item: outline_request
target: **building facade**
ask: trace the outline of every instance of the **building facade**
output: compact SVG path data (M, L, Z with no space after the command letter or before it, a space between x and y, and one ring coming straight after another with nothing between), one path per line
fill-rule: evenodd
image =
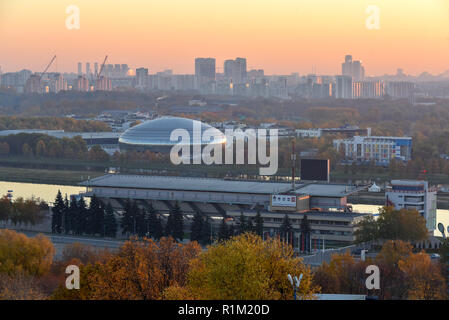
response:
M347 139L336 139L333 141L334 147L338 152L343 152L346 160L359 163L373 162L378 165L389 165L390 160L394 159L406 162L407 161L411 160L412 142L412 137L399 137L377 136L355 136Z
M431 187L427 181L413 180L391 180L391 187L386 189L385 195L386 199L386 206L395 206L395 209L413 209L418 211L426 220L426 226L429 232L433 232L436 228L437 193L437 189L435 187Z

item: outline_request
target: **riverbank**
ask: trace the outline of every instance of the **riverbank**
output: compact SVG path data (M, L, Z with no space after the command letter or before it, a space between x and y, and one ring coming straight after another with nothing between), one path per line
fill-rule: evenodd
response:
M82 180L78 177L97 176L103 174L109 167L120 168L121 172L130 174L147 173L157 175L164 175L217 178L230 177L238 177L256 180L259 176L259 166L255 165L181 165L174 165L169 162L133 161L121 161L112 159L103 162L95 161L72 159L35 157L14 155L2 155L0 159L1 174L8 180L13 179L15 170L23 173L19 180L10 180L14 181L31 182L41 181L28 176L26 169L42 172L44 178L48 183L75 184ZM412 173L392 174L379 166L377 173L360 171L353 173L344 171L340 167L330 173L331 182L356 184L374 182L380 185L393 179L417 179L418 177ZM433 184L449 184L449 178L447 174L428 174L423 178ZM279 168L276 175L271 178L279 181L291 178L291 168ZM7 168L11 168L11 174Z

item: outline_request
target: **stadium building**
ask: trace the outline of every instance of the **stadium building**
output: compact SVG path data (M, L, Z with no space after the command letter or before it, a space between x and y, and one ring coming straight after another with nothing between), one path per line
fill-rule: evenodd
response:
M150 204L164 219L177 202L184 214L186 233L189 233L191 220L196 212L210 217L212 222L212 233L217 234L220 221L225 216L230 224L238 224L241 213L248 218L254 218L259 211L264 221L264 237L278 235L285 213L289 216L293 231L288 238L296 247L300 247L300 224L306 214L312 230L307 241L308 248L322 248L324 241L325 247L332 247L346 245L355 240L354 233L357 224L366 214L352 212L351 208L347 203L347 196L366 188L340 184L318 183L298 183L293 189L290 183L259 181L247 181L223 179L138 175L109 174L80 183L87 188L81 196L90 197L94 194L106 203L110 202L117 213L121 213L128 199L136 201L141 208L148 208Z
M182 142L188 144L193 148L193 145L200 144L203 146L207 144L222 144L227 141L223 133L217 129L209 125L196 120L177 117L163 117L145 122L130 128L123 133L119 139L120 151L150 151L160 153L169 153L173 146ZM186 141L181 141L177 134L175 135L176 139L171 139L172 133L176 131L188 133L189 139ZM194 132L197 127L201 137L197 137L197 132Z

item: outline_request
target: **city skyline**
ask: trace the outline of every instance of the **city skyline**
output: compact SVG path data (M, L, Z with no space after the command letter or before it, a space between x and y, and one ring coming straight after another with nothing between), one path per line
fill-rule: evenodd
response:
M179 74L194 74L193 60L197 57L215 57L221 73L224 60L245 57L248 62L248 69L264 69L267 74L288 74L292 72L308 74L315 70L317 74L340 74L340 59L350 53L366 66L366 76L377 76L395 73L399 67L409 74L417 75L423 72L438 74L449 69L446 58L449 54L449 4L442 0L428 0L424 8L419 0L381 2L348 0L337 3L331 0L309 1L245 1L245 3L195 0L188 3L177 1L142 3L136 0L131 0L125 5L103 1L91 2L80 0L75 3L80 9L80 30L68 30L65 25L69 2L44 0L38 3L22 0L0 2L0 39L5 43L0 54L0 64L4 73L25 69L41 72L52 55L58 55L57 72L76 72L76 62L101 62L106 53L114 63L129 63L133 68L144 67L154 72L170 69ZM380 10L380 28L375 30L368 29L365 24L369 15L365 11L369 5L376 5Z

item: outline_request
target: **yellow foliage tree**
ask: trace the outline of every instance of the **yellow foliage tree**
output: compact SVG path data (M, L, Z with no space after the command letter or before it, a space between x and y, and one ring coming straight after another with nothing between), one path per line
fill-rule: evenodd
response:
M171 286L184 286L190 260L198 254L201 249L199 245L195 242L184 245L177 243L171 238L163 238L158 242L149 239L126 241L118 253L109 257L106 261L88 265L81 268L81 286L86 286L81 296L73 296L61 289L53 298L90 299L135 300L153 300L162 299L164 290Z
M445 299L445 280L441 273L440 268L436 265L432 264L430 257L424 251L417 254L410 255L404 260L400 260L398 264L401 271L405 273L409 284L408 299L419 300L424 300Z
M287 278L287 274L298 275L303 274L298 294L303 299L312 299L318 288L312 284L312 275L310 269L303 264L301 259L294 257L293 248L276 239L270 239L264 242L258 235L246 233L209 247L207 251L203 251L198 258L192 260L191 268L188 275L188 288L193 298L201 299L291 299L293 294L291 286Z
M21 233L6 229L2 229L0 232L0 273L4 273L11 275L21 273L32 276L39 276L47 273L50 269L55 251L54 246L48 238L40 234L33 238L30 238Z

